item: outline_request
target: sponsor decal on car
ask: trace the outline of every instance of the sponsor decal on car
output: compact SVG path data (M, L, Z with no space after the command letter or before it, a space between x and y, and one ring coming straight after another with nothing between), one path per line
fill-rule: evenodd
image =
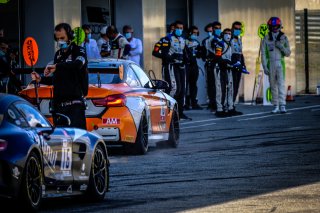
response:
M12 174L14 178L19 179L19 177L20 173L18 168L16 167L15 166L12 170Z
M85 172L85 164L83 162L81 169L81 174L80 172L81 176L85 176L86 175Z
M61 165L60 167L63 172L64 175L69 176L71 175L70 170L71 172L72 158L72 147L67 145L69 144L67 140L64 140L63 143L61 158Z
M72 193L72 185L70 185L67 189L67 193Z
M102 121L103 124L110 125L120 125L120 119L118 118L103 118Z
M86 184L82 184L80 187L80 191L86 191L88 186Z
M125 138L126 141L130 142L134 142L134 136L127 135Z
M45 161L46 160L48 164L48 166L52 166L50 167L55 168L57 157L58 152L57 151L53 151L53 149L45 142L44 141L42 148L43 153Z

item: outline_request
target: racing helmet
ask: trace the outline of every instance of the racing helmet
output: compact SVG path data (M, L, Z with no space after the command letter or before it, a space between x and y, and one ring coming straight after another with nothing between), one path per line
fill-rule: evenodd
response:
M272 17L268 20L267 24L270 32L271 31L277 31L281 29L282 27L282 23L280 19L281 18L276 17Z

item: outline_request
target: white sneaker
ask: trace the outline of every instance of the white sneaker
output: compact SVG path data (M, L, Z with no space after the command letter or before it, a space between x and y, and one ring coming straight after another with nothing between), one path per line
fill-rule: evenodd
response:
M280 107L276 105L275 107L274 105L274 109L270 112L275 113L279 113L280 112L279 108Z
M287 112L285 106L286 105L281 105L280 108L280 113L286 113Z

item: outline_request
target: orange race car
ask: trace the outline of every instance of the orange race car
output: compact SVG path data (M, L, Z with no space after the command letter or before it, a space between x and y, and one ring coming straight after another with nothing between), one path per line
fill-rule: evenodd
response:
M88 62L89 77L89 91L86 98L87 106L86 112L87 130L92 131L102 136L108 145L124 145L125 150L130 153L141 154L146 154L150 142L166 141L172 147L177 147L179 142L179 134L180 134L177 101L161 90L167 89L168 83L161 80L151 80L139 66L133 62L128 60L101 59ZM36 97L38 92L39 107L41 112L52 121L51 114L49 110L50 98L52 100L53 86L41 85L36 89L31 83L27 88L21 91L20 95L34 104L37 104Z

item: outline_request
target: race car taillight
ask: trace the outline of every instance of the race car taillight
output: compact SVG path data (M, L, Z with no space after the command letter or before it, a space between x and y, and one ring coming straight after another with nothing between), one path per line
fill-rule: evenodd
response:
M4 151L7 147L7 141L6 141L2 139L0 139L0 151Z
M116 95L112 95L105 97L107 98L99 99L92 99L93 104L96 106L116 107L120 107L125 106L126 100L126 96L122 94L114 94Z

